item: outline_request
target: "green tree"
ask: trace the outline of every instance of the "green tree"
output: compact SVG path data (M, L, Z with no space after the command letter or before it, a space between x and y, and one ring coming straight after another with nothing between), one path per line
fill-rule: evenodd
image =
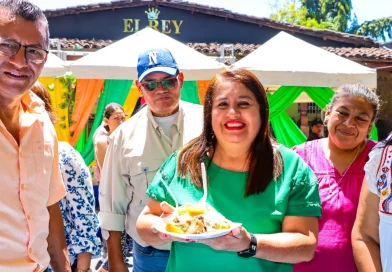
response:
M388 17L370 21L367 21L360 25L358 29L354 32L358 35L360 35L369 36L378 40L381 40L386 41L387 37L392 40L392 16Z
M320 9L319 0L301 0L302 7L305 7L308 11L308 13L309 17L314 18L318 21L321 21L321 16Z
M313 27L316 28L325 28L343 32L347 31L348 22L350 21L352 9L352 5L351 0L300 0L300 6L296 7L296 2L286 5L285 8L275 13L271 17L272 19L279 20L300 25ZM291 18L297 16L299 17L297 19Z
M332 30L366 36L369 36L375 39L386 41L387 38L392 39L392 17L383 18L365 22L359 25L355 12L352 17L353 9L351 0L294 0L287 2L289 0L285 0L286 5L282 8L271 15L271 19L313 28L319 28ZM277 0L274 5L276 7L282 7Z
M318 14L317 12L313 15L316 20L320 22L320 21L331 22L334 26L334 30L344 32L347 30L348 23L351 19L352 5L351 0L306 0L302 0L304 7L308 1L314 5L313 2L318 2Z
M348 28L346 32L348 33L355 34L356 34L356 33L360 26L357 18L357 15L354 13L353 19L351 20L351 24L349 28Z
M309 18L307 8L305 7L296 8L295 3L290 3L292 4L287 4L285 8L271 15L271 18L275 20L282 21L289 23L300 25L312 28L331 28L331 26L324 22L320 23L319 23L313 18Z

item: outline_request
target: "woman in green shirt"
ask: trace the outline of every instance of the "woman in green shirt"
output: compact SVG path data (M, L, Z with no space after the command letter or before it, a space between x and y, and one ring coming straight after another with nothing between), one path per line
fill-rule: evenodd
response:
M318 220L321 210L317 179L308 166L292 151L276 143L269 134L268 103L265 90L259 80L251 73L244 69L223 72L212 79L206 93L204 108L204 126L202 134L178 152L174 153L161 167L147 191L150 200L137 221L137 229L142 239L151 245L159 245L173 241L167 271L204 271L266 271L281 272L292 271L292 264L311 260L317 244ZM161 213L172 213L175 201L162 182L165 182L180 206L186 203L197 203L203 195L200 161L207 165L208 193L207 202L225 217L234 222L241 222L242 226L221 237L197 241L181 240L158 232L153 224L159 222Z

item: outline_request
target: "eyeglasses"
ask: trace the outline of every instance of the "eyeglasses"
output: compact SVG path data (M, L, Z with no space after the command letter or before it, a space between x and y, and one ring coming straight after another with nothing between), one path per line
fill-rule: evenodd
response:
M169 90L175 87L178 79L176 77L174 78L165 79L161 81L150 81L142 82L141 84L146 90L147 91L151 92L156 90L160 84L164 90Z
M0 37L0 57L12 57L16 55L19 51L21 47L25 47L25 57L27 61L35 64L39 64L43 62L47 56L47 54L50 52L46 50L38 47L21 45L21 44L15 41L8 39Z

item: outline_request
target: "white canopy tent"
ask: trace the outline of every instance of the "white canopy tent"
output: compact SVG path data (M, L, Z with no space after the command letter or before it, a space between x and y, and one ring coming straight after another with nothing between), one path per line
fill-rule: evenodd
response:
M55 55L49 52L48 57L48 58L40 75L40 77L52 77L64 75L67 71L66 63L61 59Z
M377 78L375 70L336 55L318 47L305 42L304 41L282 31L261 46L253 52L239 61L233 64L233 67L249 69L256 74L263 84L268 85L302 86L325 87L337 87L343 84L361 83L371 88L375 88L377 84Z
M180 70L185 74L185 80L206 80L210 79L217 73L225 69L225 66L168 36L160 33L150 28L146 28L138 32L112 44L96 52L90 54L70 64L70 70L74 73L77 78L100 79L137 79L137 72L136 67L139 54L147 49L157 47L163 47L170 50L178 63Z

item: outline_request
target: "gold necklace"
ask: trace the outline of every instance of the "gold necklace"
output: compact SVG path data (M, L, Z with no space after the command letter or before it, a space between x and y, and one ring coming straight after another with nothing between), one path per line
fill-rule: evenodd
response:
M341 184L340 183L343 179L346 174L356 159L362 146L362 142L357 148L357 150L355 156L349 165L343 173L341 177L337 183L337 184ZM330 180L328 179L329 194L331 195L332 194L332 190Z

